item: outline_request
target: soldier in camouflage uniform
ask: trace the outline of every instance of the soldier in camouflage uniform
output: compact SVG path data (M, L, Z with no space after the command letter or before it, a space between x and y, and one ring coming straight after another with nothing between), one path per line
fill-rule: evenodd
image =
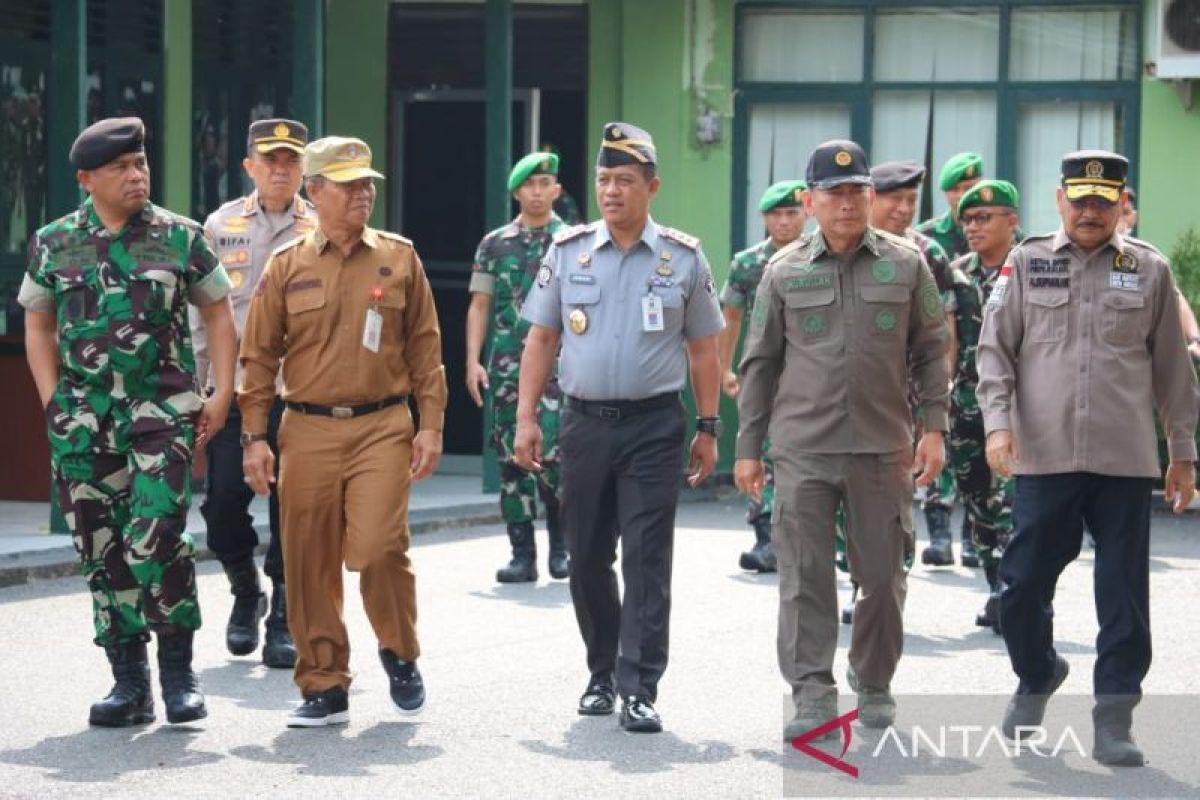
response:
M511 562L497 571L496 580L502 583L527 582L537 580L534 528L536 497L540 496L545 509L549 543L549 572L554 579L568 577L569 561L559 513L560 492L557 437L562 396L556 380L551 378L539 406L539 421L544 440L543 470L529 473L514 463L513 438L515 433L520 360L530 324L520 316L521 306L552 240L565 225L552 209L561 189L557 181L559 157L552 153L532 153L519 160L510 173L508 187L521 207L518 218L485 236L477 249L469 290L473 294L467 320L467 388L477 405L483 406L483 390L491 389L491 439L501 465L500 503L512 550ZM492 332L485 369L479 360L490 320Z
M93 598L95 643L105 648L116 682L108 696L91 707L91 724L123 727L154 720L146 645L151 631L157 635L161 684L169 723L189 722L206 716L205 702L191 668L193 633L200 625L191 536L185 532L194 444L222 428L233 390L235 332L229 301L230 281L205 241L199 225L150 204L143 122L137 118L104 119L79 134L69 156L89 197L76 212L41 228L30 241L29 262L19 298L26 311L27 353L38 391L46 409L54 481ZM206 404L198 392L187 312L188 302L201 306L208 329L216 392Z
M990 627L999 635L999 560L1012 530L1011 508L1013 493L1012 481L993 474L986 460L984 421L975 395L979 379L975 359L984 310L1008 253L1016 241L1018 196L1017 189L1007 181L986 179L963 194L958 209L972 252L955 260L956 324L959 344L951 402L950 456L959 494L963 498L966 519L981 559L990 594L983 610L976 617L976 626Z
M718 348L722 372L722 392L735 399L739 389L737 374L733 371L733 356L742 332L743 314L752 311L757 289L768 261L780 249L800 237L807 219L803 209L802 194L806 186L802 180L786 180L772 184L763 194L758 207L769 236L756 245L735 254L720 299L726 324L719 335ZM742 569L762 573L777 571L776 559L771 546L771 518L773 511L774 485L772 461L767 457L771 443L764 442L764 487L760 499L748 498L747 522L755 529L755 543L751 550L740 554L739 565Z
M953 156L945 162L939 175L939 186L945 196L949 208L941 214L917 225L917 231L935 240L952 260L968 253L970 249L963 229L958 218L958 204L964 193L984 178L984 163L981 154L970 152L963 152Z

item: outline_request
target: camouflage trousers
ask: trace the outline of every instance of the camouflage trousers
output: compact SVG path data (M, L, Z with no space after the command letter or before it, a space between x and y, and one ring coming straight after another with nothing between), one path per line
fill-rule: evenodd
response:
M955 473L950 463L947 464L934 481L926 488L926 492L922 507L924 511L936 508L952 509L956 496L956 480Z
M748 498L746 521L753 526L761 519L769 520L773 512L775 493L774 466L769 456L770 440L769 438L764 440L763 448L764 482L760 501L752 497Z
M75 404L57 394L47 410L52 467L56 489L80 559L82 572L92 596L95 643L101 646L150 637L148 632L173 633L199 629L201 618L196 589L193 539L186 531L186 518L191 499L191 470L195 431L191 417L154 403L117 401L103 418L71 407Z
M973 540L983 564L988 566L998 561L1011 535L1012 517L1013 481L994 476L987 463L985 448L986 437L982 416L971 389L971 397L960 402L957 391L951 404L950 461L959 494L963 501Z
M539 405L538 418L543 437L542 471L530 473L514 464L514 445L517 409L517 380L513 379L493 380L491 439L500 463L500 501L502 516L506 525L532 522L537 516L536 498L540 497L545 508L556 507L561 499L560 467L558 441L559 419L562 402L562 394L556 379L549 380Z

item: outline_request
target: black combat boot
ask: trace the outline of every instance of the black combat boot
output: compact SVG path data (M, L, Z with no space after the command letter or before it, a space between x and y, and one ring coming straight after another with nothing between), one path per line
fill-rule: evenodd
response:
M512 549L512 557L508 565L498 570L496 574L496 580L501 583L515 583L536 581L538 576L536 566L536 546L534 538L534 528L532 522L509 524L507 530Z
M158 656L160 680L168 723L174 724L195 721L207 716L205 700L200 690L198 679L192 669L193 641L193 631L180 633L158 634Z
M963 521L961 531L961 554L960 558L961 564L965 567L974 568L978 568L981 562L974 542L973 531L973 527L970 521L970 516L964 512Z
M1134 741L1131 734L1132 711L1137 699L1124 697L1108 696L1097 698L1092 713L1095 737L1093 755L1096 761L1104 765L1139 767L1145 765L1144 754Z
M262 656L263 663L268 667L279 668L293 668L296 660L296 648L289 629L287 618L286 585L278 581L273 583L270 610L265 626L266 633Z
M153 722L155 717L146 644L141 641L130 641L106 646L105 651L110 663L115 683L107 696L90 707L89 724L106 727L125 727Z
M977 615L975 619L976 626L983 627L990 627L996 635L1000 635L999 603L1000 597L1000 588L998 574L999 562L991 559L984 567L985 576L989 589L989 595L982 610Z
M566 579L569 575L569 557L559 511L559 507L557 503L546 505L546 521L549 540L549 546L548 567L551 577L555 579Z
M950 511L945 508L934 506L924 510L929 535L930 543L922 552L922 563L927 565L940 566L949 566L953 564L952 541L952 535L950 529Z
M234 600L226 630L226 644L230 653L241 656L252 653L258 648L259 640L258 623L267 613L267 599L261 588L257 567L252 559L222 565L229 580Z
M754 520L755 543L751 550L741 554L739 560L739 567L744 570L753 571L760 573L772 573L777 571L777 561L771 545L771 536L772 526L768 515L761 515Z

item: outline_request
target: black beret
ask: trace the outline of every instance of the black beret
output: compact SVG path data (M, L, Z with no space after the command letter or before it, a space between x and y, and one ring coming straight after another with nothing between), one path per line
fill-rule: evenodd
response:
M612 167L629 164L656 165L656 150L651 136L647 131L624 122L611 122L605 125L601 146L597 158L596 167Z
M871 184L870 171L865 154L860 145L850 140L831 140L817 146L811 153L806 170L806 180L810 188L825 190L846 183L866 185Z
M886 162L873 166L870 171L871 178L877 192L886 192L906 188L917 188L923 179L925 172L925 167L918 162L908 160Z
M80 170L94 170L127 153L144 152L145 126L141 119L133 117L103 119L84 129L76 138L69 152L69 161L74 168Z

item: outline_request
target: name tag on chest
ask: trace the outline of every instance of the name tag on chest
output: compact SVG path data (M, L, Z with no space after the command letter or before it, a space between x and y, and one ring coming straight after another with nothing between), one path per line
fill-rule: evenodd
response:
M642 297L642 323L644 332L659 332L664 330L663 307L661 296L650 294Z
M364 347L374 353L378 353L380 348L383 320L382 316L378 310L374 308L369 308L366 312L362 343Z
M1118 289L1136 291L1139 287L1139 274L1135 273L1131 273L1112 271L1110 274L1110 287Z

